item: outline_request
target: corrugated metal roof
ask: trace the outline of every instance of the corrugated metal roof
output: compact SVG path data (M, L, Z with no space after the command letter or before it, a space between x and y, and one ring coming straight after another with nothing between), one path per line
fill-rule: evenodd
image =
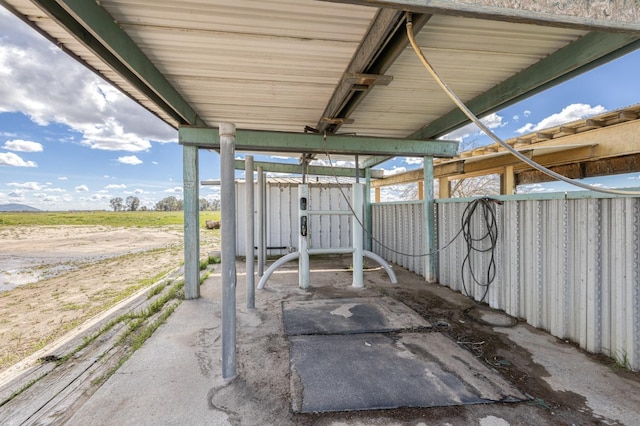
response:
M446 16L433 16L415 39L434 68L464 102L473 98L583 35L584 31ZM352 117L355 123L341 126L341 131L372 135L406 137L415 130L436 119L454 108L454 104L438 86L421 64L414 51L408 46L387 73L395 78L388 86L377 87L362 103Z
M310 0L274 0L264 1L192 0L188 1L162 0L102 0L97 3L112 17L191 107L208 125L215 126L219 122L233 122L240 129L302 132L306 126L316 126L359 45L365 37L378 10L370 7ZM464 101L474 98L586 34L583 30L447 16L433 15L416 38L435 68ZM431 123L453 109L453 105L431 79L410 49L405 49L385 74L393 76L392 84L373 86L352 115L353 124L343 124L339 131L374 136L404 137ZM116 71L29 0L6 0L2 4L8 4L47 35L171 125L178 127L178 119L157 105ZM116 53L117 47L106 46Z

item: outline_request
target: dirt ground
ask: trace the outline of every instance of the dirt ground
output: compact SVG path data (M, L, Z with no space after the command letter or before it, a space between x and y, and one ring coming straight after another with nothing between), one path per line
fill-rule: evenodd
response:
M0 373L10 366L141 288L152 284L152 280L179 267L183 261L182 226L171 226L156 228L121 228L86 226L57 226L53 227L9 227L0 229L0 350ZM201 238L203 251L212 250L218 245L217 234L203 229Z

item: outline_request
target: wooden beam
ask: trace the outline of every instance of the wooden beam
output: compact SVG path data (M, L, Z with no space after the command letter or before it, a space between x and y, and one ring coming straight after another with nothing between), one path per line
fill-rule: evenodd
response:
M400 173L398 173L388 177L371 182L372 187L380 187L399 184L413 183L418 182L424 179L424 174L423 169L418 169Z
M529 1L517 0L505 0L501 1L491 0L324 0L337 3L348 3L366 6L391 8L418 13L463 16L475 18L528 23L541 25L574 28L603 31L619 31L636 32L640 31L640 23L637 19L640 14L640 3L632 1L606 1L604 7L588 0L568 1L544 0Z

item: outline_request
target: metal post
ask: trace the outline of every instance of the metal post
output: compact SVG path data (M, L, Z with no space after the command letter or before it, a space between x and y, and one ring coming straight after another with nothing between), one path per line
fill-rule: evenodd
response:
M236 284L237 280L235 263L236 251L236 217L235 194L235 165L234 161L235 125L230 123L220 123L219 127L220 139L221 199L221 236L222 260L221 269L222 291L222 376L224 380L231 380L237 376L236 361Z
M265 259L264 252L265 254L264 247L265 241L264 226L265 222L264 218L265 210L264 193L263 188L265 184L265 177L262 167L257 167L257 179L258 183L257 188L258 193L257 195L258 225L257 229L258 237L257 251L258 263L258 276L262 276L264 272Z
M199 267L199 190L198 167L198 148L194 146L183 145L183 174L184 196L184 275L185 279L184 288L184 299L195 299L199 298L199 276L200 272Z
M355 214L352 217L353 260L353 281L352 286L356 288L361 288L364 286L363 281L363 211L364 185L355 182L352 186L352 205Z
M246 205L246 231L245 235L246 249L246 300L248 309L255 309L255 287L254 264L254 186L253 155L247 155L245 159Z
M299 203L298 201L299 211L298 233L299 239L299 287L306 290L309 286L310 278L310 269L308 248L309 230L310 216L308 215L309 205L309 190L308 185L298 185L298 191Z
M365 189L364 200L365 208L364 212L365 218L365 232L366 230L364 249L370 251L372 246L372 219L371 196L371 168L367 167L365 170Z
M423 191L425 238L425 249L427 253L431 253L435 251L436 247L436 235L434 213L434 200L433 181L434 177L433 156L424 156L424 180ZM425 259L425 275L426 281L431 283L437 281L437 259L436 254L432 254Z
M359 156L357 155L355 155L355 181L356 183L360 183L360 175L359 160Z

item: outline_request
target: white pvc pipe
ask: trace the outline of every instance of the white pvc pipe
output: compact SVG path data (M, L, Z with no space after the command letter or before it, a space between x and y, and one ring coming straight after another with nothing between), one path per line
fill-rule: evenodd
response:
M362 225L363 223L363 214L362 214L364 202L364 185L359 183L354 183L352 186L352 206L355 213L352 218L353 262L353 279L352 286L355 288L364 288L363 269L363 257L364 233Z
M260 280L257 289L262 290L266 283L274 271L284 264L288 262L299 258L300 254L299 252L293 252L281 257L277 260L267 269L263 275Z
M397 278L394 272L390 266L383 258L376 254L372 252L367 250L363 250L363 255L375 261L383 267L387 273L390 279L393 284L398 284Z
M245 161L245 184L246 188L245 192L246 198L245 236L246 254L246 301L248 309L255 309L255 285L254 262L254 212L255 208L254 203L254 186L253 155L247 155Z
M354 252L354 248L350 247L339 247L337 248L308 248L307 253L311 255L337 254L346 254Z
M351 216L353 214L351 210L314 210L312 211L307 211L308 216L309 215L347 215Z
M265 204L263 187L265 184L265 178L262 167L257 167L257 189L258 193L257 195L258 225L257 229L258 239L257 250L258 276L262 276L263 274L265 262L265 252L264 248L265 244L265 235L264 231L265 219L264 217L265 213Z

